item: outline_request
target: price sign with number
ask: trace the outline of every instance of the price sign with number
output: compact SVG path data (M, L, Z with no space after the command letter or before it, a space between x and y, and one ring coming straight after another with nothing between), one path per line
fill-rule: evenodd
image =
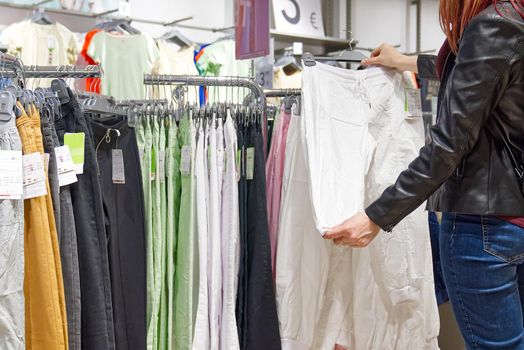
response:
M272 0L276 29L279 31L306 35L321 36L325 36L322 14L322 7L321 0Z

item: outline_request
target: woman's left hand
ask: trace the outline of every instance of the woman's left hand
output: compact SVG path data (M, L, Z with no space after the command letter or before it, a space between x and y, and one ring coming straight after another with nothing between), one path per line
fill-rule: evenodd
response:
M367 247L373 239L377 236L380 231L380 227L373 223L366 214L362 212L357 214L331 229L322 237L326 239L332 239L336 245L346 245L357 248Z

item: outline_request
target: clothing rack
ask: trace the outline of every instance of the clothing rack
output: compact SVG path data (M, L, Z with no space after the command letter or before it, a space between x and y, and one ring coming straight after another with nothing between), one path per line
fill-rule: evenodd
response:
M87 78L91 77L95 78L101 76L101 71L100 67L96 65L80 66L63 65L59 66L41 66L35 65L29 66L25 66L21 60L14 56L7 54L3 54L0 58L0 77L9 78L17 78L21 79L30 78Z
M100 66L94 65L81 66L65 65L60 66L24 66L23 70L23 74L25 78L97 78L101 76L101 71Z
M262 109L264 118L262 118L264 140L267 140L267 130L266 107L266 97L262 88L257 82L252 79L243 77L209 77L199 76L177 75L162 75L144 74L144 85L177 85L200 86L212 86L235 87L241 87L248 88L256 99L259 101L260 107ZM267 146L265 141L264 146L264 154L267 154Z
M243 77L213 77L199 76L177 75L166 75L144 74L144 85L178 85L201 86L211 86L234 87L241 87L248 88L254 94L255 98L260 99L260 105L265 106L265 98L264 91L261 86L252 79Z

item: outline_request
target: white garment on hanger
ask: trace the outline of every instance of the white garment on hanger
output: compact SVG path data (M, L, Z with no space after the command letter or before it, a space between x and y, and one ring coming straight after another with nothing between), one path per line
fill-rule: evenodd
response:
M334 246L332 242L323 241L320 233L350 217L379 195L383 189L394 182L401 168L406 168L423 144L421 121L407 121L403 107L404 101L401 76L378 69L369 69L362 72L350 71L317 63L315 67L306 67L303 73L301 135L302 142L296 141L296 126L290 126L283 189L277 260L277 296L284 349L333 349L336 343L352 350L370 350L438 349L437 338L439 329L438 312L434 296L430 246L426 217L420 214L422 209L409 216L392 234L383 233L366 249L354 249ZM305 162L300 165L300 153L304 154Z
M208 268L209 286L209 308L210 330L210 350L218 350L219 346L220 312L222 300L222 256L220 215L220 194L221 188L218 183L217 142L216 118L212 122L208 128L209 132L208 145L208 150L205 154L208 159L208 163L209 175L208 179L209 183L208 216L208 229L209 234L208 238L209 248Z
M208 275L207 271L208 257L208 250L207 197L207 179L205 149L206 138L204 134L203 125L198 128L198 135L195 154L196 201L196 211L198 239L199 271L198 302L194 332L192 350L210 350L210 345L209 303L208 288Z
M221 224L222 230L222 259L223 279L222 308L220 334L220 350L240 350L235 312L238 280L240 253L239 238L240 238L239 225L239 217L238 184L236 178L236 170L237 138L236 131L231 117L229 114L224 126L225 154L225 171L222 186Z
M322 238L315 227L309 191L309 175L306 167L303 141L300 135L300 117L293 114L291 120L287 136L285 165L282 186L282 196L278 234L278 247L276 261L276 296L283 350L308 350L313 349L313 345L317 321L320 317L329 266L329 257L333 248L330 243Z

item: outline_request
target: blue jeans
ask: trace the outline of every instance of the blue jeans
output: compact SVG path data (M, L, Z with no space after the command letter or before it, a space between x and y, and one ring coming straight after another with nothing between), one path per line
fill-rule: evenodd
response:
M439 223L435 212L428 212L428 218L430 235L432 252L433 264L433 268L435 288L435 292L438 306L447 302L449 298L447 292L446 286L444 280L442 271L440 253L440 232L441 228Z
M478 349L483 350L495 349L524 350L524 332L522 308L524 293L524 229L496 217L444 213L441 228L440 252L443 272L453 310L468 350Z

